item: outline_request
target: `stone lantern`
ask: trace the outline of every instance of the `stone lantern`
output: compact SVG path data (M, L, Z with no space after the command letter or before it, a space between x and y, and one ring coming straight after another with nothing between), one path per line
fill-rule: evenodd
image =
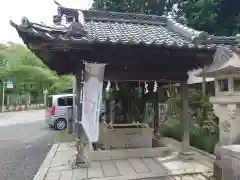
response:
M219 143L222 145L227 145L232 144L239 138L240 134L240 52L235 52L227 48L220 47L222 48L218 48L215 54L213 62L209 67L205 68L201 74L206 77L211 77L215 79L215 96L210 98L210 102L213 104L213 108L216 115L219 119L219 126L220 132Z
M233 51L227 48L222 47L217 49L214 58L213 63L208 67L203 70L200 75L207 77L211 77L215 79L215 96L210 97L210 101L213 105L214 112L219 119L219 131L220 129L219 143L216 145L215 150L216 159L214 163L214 177L221 178L225 179L226 167L224 167L225 162L224 157L229 159L232 163L231 153L226 156L225 149L227 146L230 150L232 147L226 145L236 144L240 144L240 80L240 52ZM228 164L227 169L232 168L233 170L233 166ZM229 179L234 179L232 178L226 178ZM235 172L234 170L230 172Z

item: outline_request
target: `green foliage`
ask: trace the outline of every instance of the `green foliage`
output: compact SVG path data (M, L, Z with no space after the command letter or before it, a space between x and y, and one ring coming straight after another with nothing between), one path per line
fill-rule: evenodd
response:
M201 109L202 115L203 116L205 115L208 110L208 108L212 106L210 102L208 97L203 95L202 91L194 89L188 89L188 99L189 105L191 112L192 115L195 116L197 112L198 109ZM168 106L168 111L167 113L169 116L174 115L174 116L179 114L179 110L181 109L181 105L180 96L179 94L173 94L166 102L166 103Z
M240 0L167 0L169 1L163 0L95 0L93 7L93 9L100 10L108 11L125 12L132 12L150 14L159 15L163 15L164 11L164 7L166 6L168 12L171 11L174 4L178 3L178 9L176 13L180 18L183 16L189 26L199 30L205 31L211 34L220 35L224 35L228 36L231 35L235 35L240 32Z
M181 139L182 136L180 123L179 119L178 121L174 120L173 122L172 120L172 123L162 125L163 127L161 128L161 132L160 132L163 136L175 139L179 141L181 141L182 137Z
M59 77L56 73L52 71L39 59L30 51L26 47L22 45L11 43L5 44L0 44L0 77L1 83L11 79L14 85L14 89L7 89L5 94L14 94L18 95L25 94L30 94L34 97L41 95L44 89L48 88L50 93L54 93L63 92L68 89L72 87L72 80L70 75L66 76Z
M190 135L190 144L195 147L199 149L213 154L214 152L215 145L217 144L218 140L218 136L216 135L210 134L212 135L207 134L201 127L198 127L191 130Z
M179 8L178 15L180 16L184 16L188 25L196 29L201 30L217 35L224 35L228 36L231 35L235 35L240 32L240 0L184 0L179 4Z
M209 102L209 98L203 95L202 91L201 91L194 89L189 89L188 94L189 106L191 110L192 116L195 116L196 112L200 109L202 114L200 117L198 124L194 124L198 122L192 121L191 123L192 125L190 133L190 144L195 147L202 150L212 153L214 152L214 148L218 140L219 131L217 118L212 115L213 117L209 118L207 114L208 114L208 112L211 108L211 103ZM179 118L172 120L167 121L168 123L163 124L161 129L161 133L163 136L172 138L181 141L182 134L181 129L180 122ZM180 99L179 95L175 95L168 99L166 103L171 107L176 107L175 110L176 111L181 108ZM172 108L169 110L174 111L174 108ZM172 118L174 117L169 117Z
M201 126L204 132L205 131L207 134L212 135L218 135L219 133L219 125L218 118L215 117L214 119L206 120L204 120Z
M109 11L120 12L128 12L132 13L134 12L138 13L153 14L158 15L162 15L164 11L165 0L95 0L95 2L92 9Z
M70 75L65 75L60 77L59 77L57 81L51 86L49 90L51 91L49 92L64 92L70 89L71 87L72 89L72 76Z
M209 103L209 99L208 97L203 95L202 91L195 89L188 89L188 99L190 108L194 109L201 108L207 108L212 105ZM166 103L171 106L175 106L179 108L181 107L180 96L179 94L175 95L174 95L167 100Z
M197 148L202 150L213 154L214 152L214 148L218 141L218 134L209 134L203 129L199 126L195 126L197 127L192 127L190 133L190 145ZM169 124L165 124L163 128L161 128L161 132L160 133L165 137L167 137L175 139L179 141L183 140L182 139L182 133L181 127L179 119L178 121L173 121L173 123Z

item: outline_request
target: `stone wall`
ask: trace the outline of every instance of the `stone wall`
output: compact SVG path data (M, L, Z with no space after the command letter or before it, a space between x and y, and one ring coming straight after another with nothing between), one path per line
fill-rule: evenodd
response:
M240 179L240 171L239 173L240 165L240 145L230 145L228 146L224 146L219 149L219 155L217 164L220 169L217 171L220 171L218 175L218 178L220 175L221 180L236 180Z
M28 104L24 105L19 105L13 106L15 105L5 106L4 110L5 108L4 112L8 112L19 111L31 110L44 109L44 104Z

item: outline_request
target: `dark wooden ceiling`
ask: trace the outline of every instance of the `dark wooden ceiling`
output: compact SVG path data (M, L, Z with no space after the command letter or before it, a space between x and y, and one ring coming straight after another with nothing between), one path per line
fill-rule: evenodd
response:
M126 80L158 80L162 79L171 80L181 80L186 79L187 71L190 70L208 65L212 62L214 51L201 50L197 49L179 48L167 48L163 46L162 47L148 46L142 44L138 45L110 45L106 44L102 45L94 44L88 44L78 47L62 45L55 46L55 43L45 43L41 42L39 43L29 44L29 48L39 57L53 70L57 71L58 74L66 74L71 73L75 74L83 68L83 61L102 63L106 63L105 80L115 80L119 81Z

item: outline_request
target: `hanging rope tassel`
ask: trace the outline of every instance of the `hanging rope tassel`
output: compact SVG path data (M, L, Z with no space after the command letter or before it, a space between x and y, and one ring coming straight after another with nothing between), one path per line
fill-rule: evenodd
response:
M146 95L149 91L148 90L148 85L145 81L145 93Z
M171 96L169 91L167 87L166 89L167 97L169 98Z
M153 92L157 92L158 86L157 82L155 80L154 85Z
M106 92L109 92L111 87L111 82L109 80L106 87Z
M115 82L117 92L118 90L119 92L119 88L117 82Z
M176 86L175 88L175 92L177 95L178 91L178 88Z

